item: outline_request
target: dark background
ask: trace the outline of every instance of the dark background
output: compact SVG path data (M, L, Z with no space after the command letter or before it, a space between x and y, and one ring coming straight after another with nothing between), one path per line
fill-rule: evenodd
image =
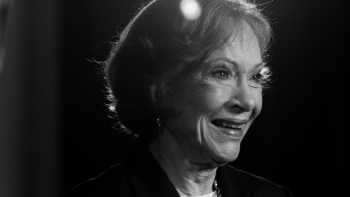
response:
M1 70L0 85L0 196L57 196L83 181L96 176L114 164L120 162L134 139L131 135L124 134L112 128L114 122L105 104L107 103L101 66L93 61L105 61L111 48L110 42L117 41L117 32L121 32L134 14L145 0L15 0L8 22L5 40L6 52L5 67ZM348 185L348 170L347 119L345 115L348 109L347 92L348 43L345 30L348 25L345 1L337 0L275 0L266 4L266 0L257 1L261 4L271 21L274 33L269 62L274 74L272 88L265 92L262 112L250 129L242 143L240 156L232 165L243 170L266 178L285 186L296 196L343 196Z
M334 133L335 122L331 121L332 112L331 73L339 60L343 42L339 38L345 29L344 22L343 5L341 1L316 1L276 0L263 6L272 23L274 34L274 41L271 49L270 64L274 73L272 88L265 93L263 111L250 130L243 142L240 156L232 165L238 168L269 179L290 189L295 196L324 196L340 190L333 188L333 183L342 184L334 177L337 169L342 168L343 161L332 164L335 144L343 143L340 138L333 141L334 135L340 135ZM63 191L88 178L95 176L113 164L121 160L134 138L120 133L112 128L113 120L108 117L109 113L106 104L103 80L103 76L98 74L99 65L88 60L104 61L111 47L110 41L116 41L117 29L119 33L144 1L140 0L108 1L87 0L83 1L64 1L63 6L64 13L63 24L64 91L62 144L64 144L64 163L62 185ZM345 150L338 148L336 152L340 151L343 158Z

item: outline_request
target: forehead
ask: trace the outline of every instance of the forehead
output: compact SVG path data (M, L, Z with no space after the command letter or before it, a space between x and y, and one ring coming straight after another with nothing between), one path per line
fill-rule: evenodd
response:
M246 63L250 63L255 64L261 62L261 53L259 43L255 34L253 30L247 22L242 21L241 25L235 30L233 34L227 43L221 48L217 50L213 51L213 53L208 57L207 61L211 61L218 58L223 58L228 59L232 61L238 62L243 61Z

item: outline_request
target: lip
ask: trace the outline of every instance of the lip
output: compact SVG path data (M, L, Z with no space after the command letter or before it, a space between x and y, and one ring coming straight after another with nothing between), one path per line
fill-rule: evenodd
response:
M220 118L216 118L218 119L213 119L211 122L211 124L216 127L219 131L230 137L234 139L240 140L243 138L245 125L248 123L248 120L236 119ZM218 120L227 122L232 124L239 125L243 125L241 129L227 128L219 127L212 123L213 120Z
M210 121L219 120L227 122L234 124L239 124L237 125L243 124L247 124L248 122L248 120L241 119L227 118L215 118L217 119L213 119Z
M219 128L221 132L230 137L234 139L235 139L239 140L243 138L243 130L230 129L229 131L229 129Z

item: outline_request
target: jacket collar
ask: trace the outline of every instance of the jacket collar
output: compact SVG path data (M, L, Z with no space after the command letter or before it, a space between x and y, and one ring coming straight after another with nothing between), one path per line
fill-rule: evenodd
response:
M164 171L155 159L147 147L147 143L145 141L138 139L133 146L133 147L124 159L123 164L128 170L130 175L129 178L130 182L134 189L135 196L144 197L154 196L165 197L180 197L176 189ZM233 196L238 197L246 197L250 194L250 190L248 186L243 182L239 178L239 174L237 170L227 165L218 168L216 177L222 196L223 197L229 197Z
M148 149L146 142L138 138L125 158L122 164L128 169L129 178L130 182L134 189L135 196L142 197L158 196L161 197L180 197L178 193L169 178Z
M251 190L244 180L240 177L240 173L234 168L227 164L224 166L218 167L216 176L217 182L221 192L222 196L223 197L229 197L233 196L238 197L248 197L251 192Z

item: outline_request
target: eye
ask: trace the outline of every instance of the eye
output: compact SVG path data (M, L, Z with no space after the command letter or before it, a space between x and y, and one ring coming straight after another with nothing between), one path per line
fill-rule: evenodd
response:
M217 68L219 69L215 69L212 73L212 74L221 79L225 79L229 78L230 75L228 71L227 70L222 68Z
M251 84L252 87L258 87L267 88L269 84L271 73L268 67L263 67L260 71L254 74L251 78L252 83Z
M261 83L262 82L263 74L262 76L261 72L258 73L254 75L253 74L252 80L256 83Z

